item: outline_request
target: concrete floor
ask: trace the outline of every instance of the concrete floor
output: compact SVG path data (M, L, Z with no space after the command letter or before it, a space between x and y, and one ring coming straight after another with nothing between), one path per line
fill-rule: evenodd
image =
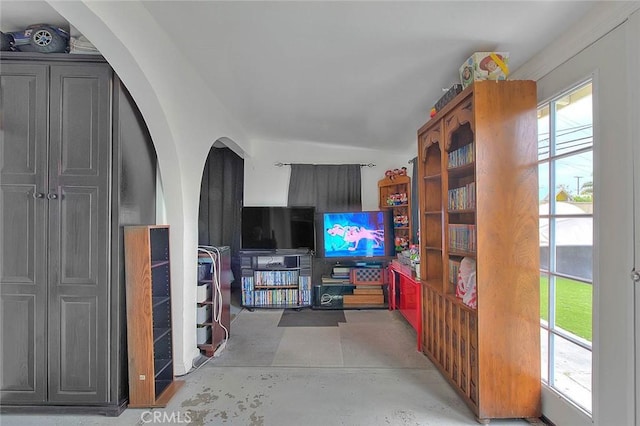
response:
M344 310L346 322L330 327L277 327L283 310L241 310L236 307L232 310L231 339L218 356L210 359L179 379L186 382L165 409L127 409L119 417L56 415L1 415L0 426L41 426L179 424L206 425L302 425L307 426L324 425L477 425L473 414L426 357L416 350L415 332L398 311L376 310ZM493 420L491 424L506 426L529 424L523 420Z

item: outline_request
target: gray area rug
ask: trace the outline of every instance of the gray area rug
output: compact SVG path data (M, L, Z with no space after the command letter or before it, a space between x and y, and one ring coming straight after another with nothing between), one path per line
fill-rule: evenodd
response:
M337 327L340 322L345 323L346 321L344 313L342 310L311 310L307 309L298 311L294 310L284 310L277 327Z

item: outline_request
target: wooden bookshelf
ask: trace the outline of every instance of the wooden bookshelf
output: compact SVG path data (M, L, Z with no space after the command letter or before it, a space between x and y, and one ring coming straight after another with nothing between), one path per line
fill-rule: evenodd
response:
M406 248L413 243L413 228L411 218L411 180L408 176L402 175L387 177L378 181L379 201L379 208L382 210L391 210L394 223L394 240L401 239L406 242ZM400 246L396 245L396 251L401 251Z
M539 263L537 177L536 86L534 81L479 81L467 88L418 130L418 159L422 294L423 350L465 400L482 423L494 418L538 418L541 413L539 292ZM456 296L456 267L465 257L476 262L477 306L469 306Z

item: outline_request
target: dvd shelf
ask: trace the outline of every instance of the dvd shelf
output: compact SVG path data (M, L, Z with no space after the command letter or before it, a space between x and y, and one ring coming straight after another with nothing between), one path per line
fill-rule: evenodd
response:
M311 254L305 250L298 253L282 255L276 253L247 251L241 253L241 269L242 305L247 308L299 308L311 306L312 302L312 267Z
M164 407L185 381L175 380L173 364L172 330L169 241L169 226L157 225L153 226L124 226L126 294L128 345L129 407L133 408Z

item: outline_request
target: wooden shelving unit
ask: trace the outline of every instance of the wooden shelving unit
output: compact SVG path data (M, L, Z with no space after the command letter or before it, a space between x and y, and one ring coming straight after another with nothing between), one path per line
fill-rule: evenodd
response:
M465 89L418 131L421 265L423 316L423 351L435 364L476 414L478 421L485 423L492 418L538 418L541 412L539 293L539 263L537 179L536 86L534 81L480 81ZM466 257L476 263L477 307L456 297L456 265Z
M403 239L406 243L406 249L412 242L411 199L411 180L408 176L401 175L388 177L378 181L379 195L379 207L381 210L390 209L394 220L394 237ZM396 244L396 250L399 251L398 247Z
M129 408L164 407L184 382L174 380L172 340L169 241L169 226L126 226L124 230L127 315L129 390Z

